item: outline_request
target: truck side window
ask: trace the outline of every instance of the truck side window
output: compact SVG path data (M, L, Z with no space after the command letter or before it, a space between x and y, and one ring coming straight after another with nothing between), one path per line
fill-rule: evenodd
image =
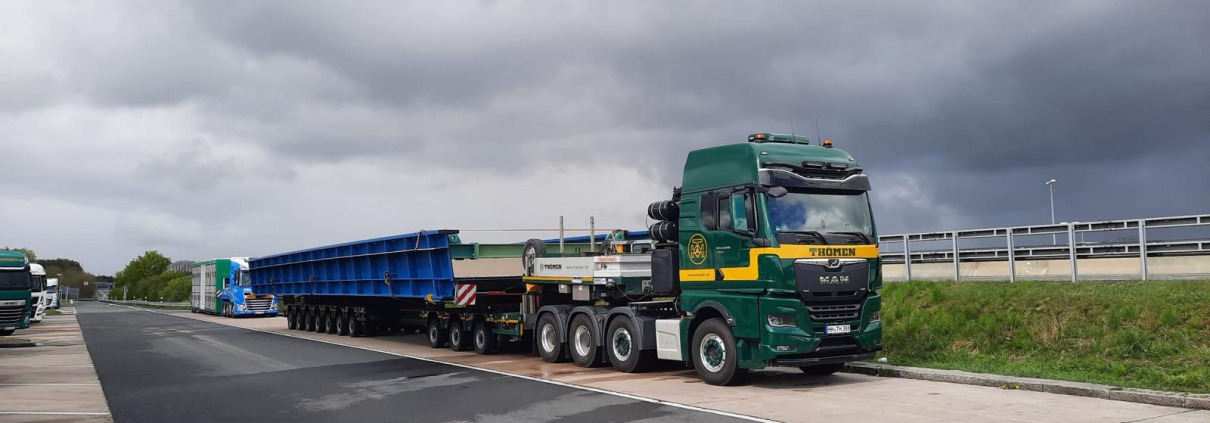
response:
M718 221L719 229L726 230L732 230L734 222L732 218L733 214L729 203L729 197L723 197L718 199Z
M744 232L751 232L748 218L749 214L748 199L750 198L746 193L730 195L730 201L729 214L731 219L730 228L737 231Z

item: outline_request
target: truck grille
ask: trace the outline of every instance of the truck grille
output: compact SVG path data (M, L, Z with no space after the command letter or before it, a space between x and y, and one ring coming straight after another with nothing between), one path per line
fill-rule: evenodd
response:
M272 302L272 299L245 299L245 303L248 311L255 312L261 312L268 311Z
M868 291L869 277L869 265L866 259L802 259L795 261L793 267L798 290L812 320L818 322L837 322L857 320L861 317L861 309Z
M6 326L13 325L21 321L24 316L24 305L20 306L6 306L0 307L0 325L4 325Z

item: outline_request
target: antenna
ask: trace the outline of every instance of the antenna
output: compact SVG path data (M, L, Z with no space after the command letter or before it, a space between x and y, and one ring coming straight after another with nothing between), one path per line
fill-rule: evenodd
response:
M792 139L791 137L791 142L797 144L797 141L793 123L792 119L790 123L790 124Z
M821 129L820 131L819 120L817 116L816 118L817 138L818 142L822 142Z

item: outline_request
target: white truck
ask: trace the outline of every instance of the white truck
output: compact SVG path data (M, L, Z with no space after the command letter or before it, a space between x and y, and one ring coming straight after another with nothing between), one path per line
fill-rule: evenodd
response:
M45 308L60 309L60 304L58 290L59 278L48 278L46 280L45 299L44 297Z
M45 268L39 264L30 263L30 268L32 283L32 302L30 312L30 323L37 323L43 320L47 302L46 300L47 282Z

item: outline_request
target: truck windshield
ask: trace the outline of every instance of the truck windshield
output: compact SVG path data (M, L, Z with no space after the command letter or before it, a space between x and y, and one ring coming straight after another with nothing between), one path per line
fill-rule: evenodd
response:
M26 270L0 270L0 290L27 290L32 288L32 281L30 273Z
M867 192L857 191L837 191L795 190L779 198L767 197L769 222L778 235L779 242L786 243L830 244L874 243L873 225ZM781 234L796 235L787 237Z
M45 288L45 276L37 275L31 276L32 286L32 292L42 292Z

